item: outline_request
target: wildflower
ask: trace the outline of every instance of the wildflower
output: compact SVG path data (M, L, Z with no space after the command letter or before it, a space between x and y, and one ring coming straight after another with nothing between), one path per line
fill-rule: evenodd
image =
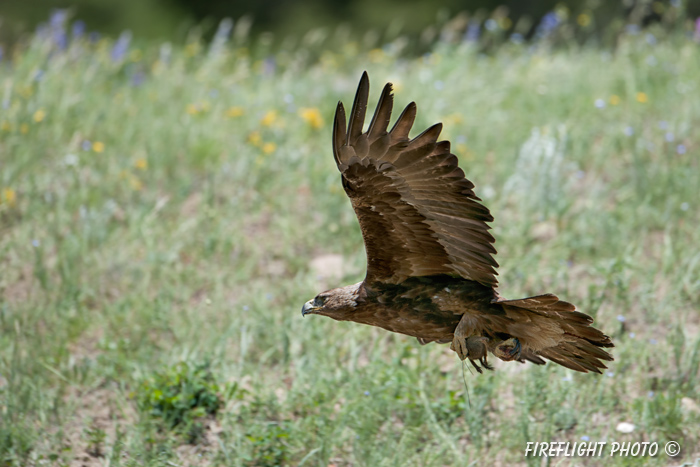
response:
M667 129L668 127L668 122L662 120L658 122L658 125L660 129Z
M133 190L138 191L139 191L143 188L143 184L142 183L138 177L132 175L129 179L130 186L131 186Z
M625 135L630 136L634 135L634 128L630 126L626 126L624 130Z
M605 107L606 105L604 100L602 99L596 99L595 102L595 107L601 109Z
M590 437L586 435L582 435L580 439L583 441L587 442L590 441Z
M104 151L105 147L104 143L103 143L99 141L94 141L96 142L92 143L92 150L97 153L101 153Z
M498 19L498 23L500 28L504 30L506 30L510 29L512 25L512 21L509 17L505 16Z
M201 46L198 42L194 42L186 45L184 53L186 57L192 57L196 55L197 55L201 48Z
M522 44L524 41L524 37L522 34L518 33L512 33L509 40L513 43L516 44Z
M20 132L23 134L27 134L29 130L29 126L25 123L22 123L20 126Z
M549 36L560 24L560 19L557 13L552 11L544 15L542 19L537 27L536 33L536 37L540 38Z
M385 56L385 55L384 51L380 48L376 48L371 50L368 52L368 57L371 62L375 63L379 63L383 61Z
M113 62L121 62L127 54L132 35L131 31L127 30L122 32L117 40L114 45L111 51L111 58Z
M368 391L364 391L364 395L367 396L371 395L370 394L370 392Z
M148 167L148 163L146 159L144 158L139 158L135 161L134 165L137 169L145 171Z
M92 149L92 143L88 140L83 140L82 144L81 142L81 147L84 151L88 151Z
M689 208L689 203L687 202L683 202L682 204L681 202L680 209L683 211L687 211Z
M585 13L580 13L577 18L577 22L580 26L585 28L586 27L590 25L591 21L591 16Z
M622 315L618 315L617 318L618 321L621 322L625 322L626 320L626 318Z
M481 26L479 20L471 19L469 23L467 30L464 37L464 42L477 42L481 34Z
M649 391L647 395L649 399L650 398L653 398L655 396L655 392L653 391Z
M38 248L40 245L40 243L38 239L33 239L32 242L31 241L33 247Z
M134 49L136 50L131 51L129 55L129 60L133 62L137 62L141 61L143 57L143 53L138 49Z
M230 118L234 118L242 116L244 114L244 110L242 107L234 106L229 108L226 111L226 117Z
M671 132L666 132L665 136L665 140L668 142L673 142L674 140L674 134Z
M636 95L636 100L640 103L647 103L648 101L648 97L646 93L642 92L638 92Z
M617 95L611 95L609 99L609 103L613 106L617 106L620 102L621 98Z
M681 144L679 144L678 146L677 144L676 150L677 154L681 155L686 153L687 150L686 149L685 145Z
M37 123L39 123L43 121L46 115L46 112L42 109L40 109L36 111L33 116L33 120Z
M4 204L6 204L11 207L15 205L16 203L16 191L11 188L5 188L2 193L2 198L0 198L0 202Z
M607 371L609 372L606 372L606 376L607 376L611 378L615 376L615 373L611 371Z
M275 151L277 147L275 143L273 142L268 142L263 144L262 149L262 150L265 154L269 154Z
M11 130L11 126L9 122L5 121L3 121L0 125L0 130L1 130L5 132L9 132Z
M323 121L319 109L315 108L303 108L299 110L299 114L312 128L317 129L321 128L323 125Z
M192 103L189 103L186 108L186 112L191 115L196 115L199 113L199 109L197 105Z
M254 131L249 134L248 138L248 142L254 146L258 146L262 143L262 138L259 131Z
M278 115L276 110L271 110L266 113L261 120L260 123L264 126L270 127L271 126L277 121Z
M496 20L492 19L488 19L484 24L485 29L489 31L494 31L498 28L498 24Z
M80 38L84 35L85 29L85 24L82 20L78 20L73 23L71 31L72 32L72 36L74 40Z

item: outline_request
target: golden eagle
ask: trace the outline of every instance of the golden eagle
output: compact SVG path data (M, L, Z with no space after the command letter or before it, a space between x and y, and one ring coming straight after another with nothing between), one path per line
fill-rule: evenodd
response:
M412 102L404 109L392 129L388 131L393 104L392 84L385 85L368 130L362 133L368 101L369 81L366 71L360 81L347 128L343 102L338 103L333 126L333 156L342 175L342 183L359 221L367 253L367 273L363 282L322 292L302 306L302 315L318 314L342 321L353 321L416 337L420 343L449 343L461 360L468 358L478 371L482 371L477 362L489 370L487 351L504 361L544 363L543 357L573 370L600 373L612 356L601 348L614 346L609 337L591 326L593 319L551 293L517 300L504 300L497 293L495 250L487 222L494 219L473 191L474 185L466 179L447 141L437 141L443 125L437 123L411 140L408 136L416 116L416 105Z

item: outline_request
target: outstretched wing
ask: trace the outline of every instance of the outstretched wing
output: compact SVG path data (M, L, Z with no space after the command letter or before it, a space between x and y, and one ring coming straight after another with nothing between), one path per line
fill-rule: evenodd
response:
M350 198L360 224L367 255L367 283L376 281L398 283L409 277L443 274L456 275L494 288L497 284L495 269L498 265L492 256L496 253L487 223L494 219L473 191L474 186L459 167L457 157L450 153L449 141L437 141L443 125L435 124L413 139L408 136L416 115L416 103L409 103L391 130L387 132L393 105L392 85L388 84L384 87L374 116L366 132L362 132L368 101L369 81L366 71L360 81L347 128L345 110L340 101L336 111L333 132L333 153L342 177L343 187Z

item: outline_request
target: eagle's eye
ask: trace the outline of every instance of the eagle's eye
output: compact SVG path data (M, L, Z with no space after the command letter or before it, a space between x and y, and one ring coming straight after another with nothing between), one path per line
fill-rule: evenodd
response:
M313 303L315 307L322 307L325 303L328 297L318 296L314 298L314 303Z

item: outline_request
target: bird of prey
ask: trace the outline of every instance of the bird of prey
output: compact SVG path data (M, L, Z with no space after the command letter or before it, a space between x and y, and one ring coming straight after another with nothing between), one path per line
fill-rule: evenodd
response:
M614 347L609 337L591 326L592 318L551 293L515 300L504 300L497 292L494 239L489 231L493 217L473 191L474 186L459 167L457 157L451 153L449 141L437 141L443 125L437 123L412 139L408 136L416 115L416 105L412 102L405 108L392 128L388 130L393 104L392 84L385 85L367 131L363 132L369 92L369 81L366 71L361 78L347 126L344 105L339 101L335 115L332 138L333 154L342 178L343 188L349 197L360 224L367 256L367 271L364 281L322 292L302 306L302 315L318 314L342 321L353 321L416 337L420 343L449 343L461 360L469 359L478 372L492 368L487 359L488 351L502 360L545 364L545 358L576 371L600 373L612 356L602 348Z

